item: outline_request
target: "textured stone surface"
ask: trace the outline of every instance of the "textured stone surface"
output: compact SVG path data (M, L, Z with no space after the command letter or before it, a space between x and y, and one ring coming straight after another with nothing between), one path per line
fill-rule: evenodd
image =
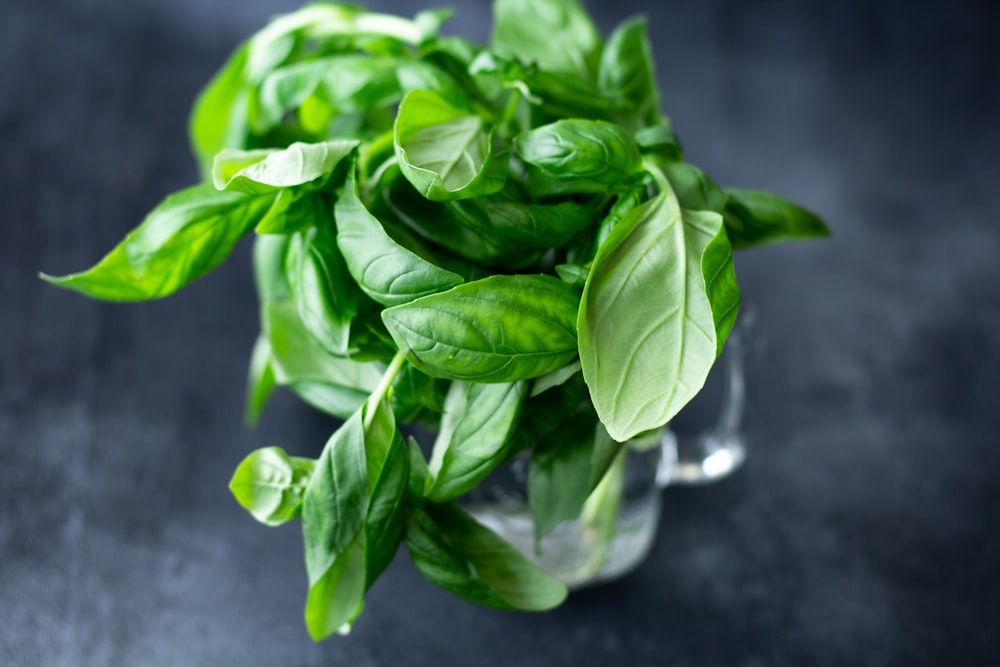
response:
M225 485L235 463L254 447L275 443L302 454L318 452L333 424L281 395L253 434L240 429L243 374L257 326L247 244L219 271L166 301L129 306L96 303L44 286L33 273L74 271L93 263L167 193L197 178L185 141L186 112L193 95L240 37L292 3L177 0L32 2L8 0L0 7L0 540L0 665L329 665L891 665L990 664L1000 649L998 451L1000 379L1000 59L993 32L1000 18L987 4L726 2L592 2L604 30L636 10L649 14L666 104L693 160L726 184L767 188L793 197L824 214L836 233L832 241L761 250L737 258L746 293L757 303L768 356L754 386L750 460L734 478L710 488L667 490L659 542L645 565L622 581L578 594L551 615L508 614L470 607L424 584L402 555L377 585L352 636L312 645L300 619L306 584L297 527L268 530L253 523L231 499ZM487 33L488 5L464 1L452 30L481 40ZM378 2L371 6L410 13L410 2Z

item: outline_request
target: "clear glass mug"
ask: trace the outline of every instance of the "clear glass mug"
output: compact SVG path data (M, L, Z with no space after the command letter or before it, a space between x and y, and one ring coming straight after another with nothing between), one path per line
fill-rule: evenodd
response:
M745 389L748 351L753 341L754 319L753 312L742 313L719 361L710 374L704 391L668 426L628 442L623 454L588 500L580 518L560 524L536 546L533 521L527 499L527 456L522 456L501 467L460 502L467 511L545 569L573 588L621 577L637 566L651 550L658 524L661 490L668 485L702 484L719 480L737 469L746 457L742 426L746 399Z

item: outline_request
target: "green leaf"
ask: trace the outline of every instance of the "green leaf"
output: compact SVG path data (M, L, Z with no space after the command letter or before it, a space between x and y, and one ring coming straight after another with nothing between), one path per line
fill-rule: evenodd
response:
M591 409L579 410L574 418L557 431L539 448L534 451L529 464L527 484L528 498L534 524L536 541L549 534L559 523L578 517L592 489L592 460L594 448L595 421Z
M86 271L59 277L42 274L42 278L55 285L77 291L91 297L111 301L141 301L165 297L212 270L227 258L236 243L267 212L274 196L251 196L240 193L219 192L210 186L201 185L186 189L168 197L148 214L144 221L95 266Z
M560 278L569 285L582 289L585 284L587 276L589 275L589 267L570 263L555 265L555 271Z
M571 362L576 355L576 335L575 320L579 302L573 289L552 277L527 275L498 275L461 285L449 291L421 298L406 304L383 310L382 317L399 349L406 352L411 363L432 376L486 383L507 382L540 376L553 371Z
M348 634L353 623L363 611L366 588L364 534L359 532L345 549L337 555L317 579L310 583L304 615L304 619L311 638L317 642L335 633Z
M359 293L338 247L332 217L327 213L315 221L316 226L294 235L289 249L288 266L294 299L304 326L318 343L330 354L336 356L348 356L351 322L358 312L359 304Z
M657 123L660 113L660 105L652 54L647 33L647 22L645 18L637 17L627 20L618 26L609 37L602 53L597 80L602 93L615 101L620 110L616 115L619 121L632 132Z
M543 70L572 74L584 80L592 79L596 70L601 48L600 36L590 18L577 0L496 0L493 5L494 24L491 43L501 54L512 55L537 64Z
M581 371L581 365L579 361L575 362L541 377L537 378L533 383L529 396L534 397L552 388L562 384Z
M666 116L661 116L656 124L641 129L635 132L634 137L642 152L651 153L665 161L683 161L683 151L678 138L672 129L670 121Z
M568 594L565 585L539 568L513 547L453 505L436 505L428 503L422 508L414 508L408 515L405 542L414 566L431 583L471 602L493 608L540 611L560 605Z
M399 421L410 422L417 420L422 412L426 410L439 415L444 411L444 402L449 382L430 377L408 362L397 376L394 382L391 396L393 411Z
M283 149L242 150L225 149L216 155L213 170L213 181L217 189L258 194L272 192L277 189L304 185L328 178L338 164L355 152L359 142L354 140L337 140L309 144L297 142Z
M325 412L343 418L348 417L361 405L382 379L379 364L335 357L326 352L304 326L294 302L265 302L262 307L263 328L272 348L272 366L277 384L290 387L308 403Z
M456 381L452 383L447 395L443 417L430 462L430 477L423 495L435 502L446 502L463 495L474 487L504 460L503 453L515 426L517 417L526 394L527 384L523 382L496 384L482 384Z
M722 212L726 204L727 196L703 171L688 163L680 162L666 162L660 166L678 200L680 207L689 210Z
M251 354L251 359L248 371L244 421L249 426L255 426L271 394L276 386L276 382L273 369L271 365L271 344L265 336L261 335L257 339Z
M204 176L210 174L214 155L224 148L242 146L248 133L246 78L244 74L249 46L246 42L238 47L219 71L198 95L189 120L189 134L193 150L199 161Z
M585 288L578 321L582 369L596 411L612 437L620 442L666 423L700 390L734 322L739 296L728 240L718 213L681 211L670 189L631 211L616 227L598 252Z
M805 239L828 237L831 232L819 216L789 201L767 192L741 189L728 189L724 192L728 197L725 207L725 222L728 235L734 248L742 248Z
M229 487L235 498L257 521L270 526L277 526L299 516L306 487L316 463L309 458L289 457L280 447L265 447L252 452L237 467L230 482Z
M320 193L307 187L285 188L278 191L272 205L255 227L255 232L260 235L290 234L307 229L318 219L329 218L330 213Z
M285 270L285 262L290 242L289 238L284 236L257 236L254 240L253 256L254 280L257 293L261 303L280 301L290 298L291 290Z
M562 120L530 130L515 137L514 144L517 153L524 161L540 170L546 176L555 180L562 189L554 192L606 193L609 189L636 179L642 168L642 161L637 145L620 126L604 121L571 119Z
M579 414L593 413L586 385L581 374L573 374L565 382L528 398L525 403L507 455L512 457L519 453L530 449L541 448L560 431L570 428L578 419Z
M400 105L394 127L395 149L403 174L424 197L437 201L486 195L497 191L503 187L507 170L506 160L494 155L492 131L487 131L485 122L480 116L454 106L436 93L415 89L407 94Z
M570 201L554 205L531 204L513 201L488 203L485 210L494 234L516 243L521 247L538 248L560 247L566 244L580 232L593 224L596 217L596 212L593 207L583 206Z
M293 64L277 69L264 80L260 87L255 130L262 133L280 125L287 114L315 100L343 114L363 112L379 108L387 108L399 102L403 94L397 74L400 61L394 58L374 57L355 54L346 55L342 54Z
M396 306L423 296L446 290L462 283L462 278L425 260L395 242L385 231L380 223L365 207L358 196L356 183L352 174L348 179L335 207L338 231L337 243L347 263L348 270L360 286L372 299L385 306Z

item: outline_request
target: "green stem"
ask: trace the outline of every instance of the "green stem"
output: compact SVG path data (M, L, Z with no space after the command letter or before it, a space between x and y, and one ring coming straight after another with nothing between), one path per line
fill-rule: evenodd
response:
M405 353L400 350L396 354L385 371L381 379L379 384L370 395L368 401L368 410L365 417L363 426L366 432L371 426L376 413L378 404L383 400L388 393L406 358Z

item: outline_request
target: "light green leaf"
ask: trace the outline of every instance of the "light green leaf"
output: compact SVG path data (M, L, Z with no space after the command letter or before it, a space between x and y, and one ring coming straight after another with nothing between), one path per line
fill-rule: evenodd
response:
M335 168L347 157L353 154L360 142L354 140L337 140L309 144L297 142L283 149L243 150L225 149L216 155L213 170L213 179L216 189L222 190L261 194L284 188L309 184L319 180L328 178Z
M581 364L595 409L612 437L620 442L666 423L700 390L732 326L740 299L728 241L718 213L681 211L669 188L632 211L617 225L598 252L585 288L578 321Z
M350 175L334 208L338 228L337 243L346 261L348 270L360 286L372 299L386 306L399 305L423 296L446 290L462 283L462 278L425 260L397 243L387 234L380 223L365 207L358 196L355 178Z
M562 384L581 371L581 365L579 361L575 362L548 374L537 378L533 383L529 396L534 397L552 388Z
M257 223L270 206L274 196L252 196L240 193L219 192L210 186L201 185L186 189L170 196L150 212L141 224L95 266L86 271L59 277L42 274L42 278L53 284L80 292L90 297L111 301L141 301L165 297L210 271L226 259L238 240Z
M523 381L499 384L482 384L456 381L451 384L446 400L440 428L430 460L430 477L423 495L435 502L446 502L463 495L474 487L504 460L503 452L515 427L517 417L526 394L527 383Z
M258 521L270 526L277 526L299 516L306 487L316 463L309 458L289 457L280 447L265 447L252 452L239 464L230 482L229 487L237 501Z
M403 174L424 197L437 201L486 195L497 191L503 187L507 170L506 160L494 155L492 131L487 131L485 122L481 117L451 104L439 95L429 91L413 90L405 96L399 108L394 127L395 149Z
M251 356L248 372L244 420L247 425L252 427L256 424L266 404L276 385L273 369L271 365L271 344L265 336L261 335L256 340Z
M431 376L478 382L507 382L541 376L570 363L576 355L576 337L575 320L579 302L576 292L557 279L545 276L523 275L496 275L382 311L382 317L399 349L407 352L410 362Z
M577 0L496 0L493 5L494 23L491 44L502 54L516 56L538 65L541 70L572 74L584 80L593 79L601 49L601 38L591 19Z

